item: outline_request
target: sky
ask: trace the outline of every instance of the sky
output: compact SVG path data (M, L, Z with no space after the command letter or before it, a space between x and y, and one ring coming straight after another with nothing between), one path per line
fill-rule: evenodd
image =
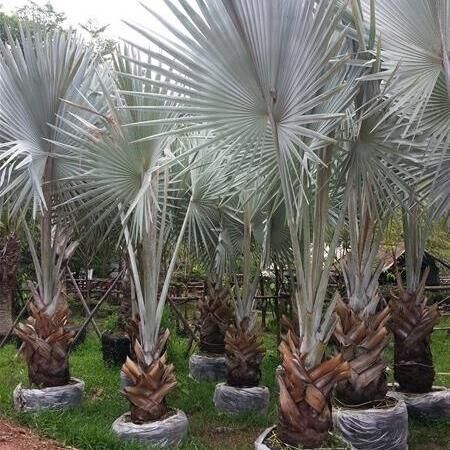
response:
M65 13L67 17L67 24L75 26L81 23L85 23L90 19L96 19L100 25L110 24L108 30L108 34L114 37L128 39L137 42L142 42L142 38L133 31L133 30L121 21L124 20L146 26L156 31L164 33L164 29L152 15L145 10L137 0L50 0L56 11ZM142 3L146 4L169 20L173 21L173 16L164 3L164 0L142 0ZM0 5L7 11L13 11L16 7L20 7L27 3L26 0L0 0ZM49 0L33 0L39 4L44 4Z

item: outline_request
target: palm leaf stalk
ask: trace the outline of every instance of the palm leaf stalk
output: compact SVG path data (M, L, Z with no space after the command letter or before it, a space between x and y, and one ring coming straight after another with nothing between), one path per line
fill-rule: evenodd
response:
M57 129L71 112L70 103L90 94L94 71L90 50L71 32L58 31L45 33L38 29L32 29L31 25L20 30L20 40L15 42L11 36L8 43L0 43L0 93L2 100L0 107L0 169L1 173L0 196L10 207L11 214L23 222L34 265L37 284L29 283L34 305L30 310L31 318L17 327L16 333L23 341L22 351L27 361L30 383L40 387L69 383L67 349L73 336L64 330L68 314L67 308L62 300L63 277L66 265L77 245L70 241L71 232L67 226L67 218L60 205L73 194L73 185L68 179L77 177L81 169L77 155L70 151L59 149L53 142L61 135ZM24 219L28 214L39 223L40 245L38 249Z
M448 164L449 160L450 100L450 66L448 57L450 46L450 9L448 1L437 1L430 0L409 2L402 0L395 2L380 0L377 4L377 29L384 35L382 57L388 70L385 76L394 76L396 80L394 92L396 98L387 114L402 116L408 123L403 135L425 149L426 166L416 183L411 184L410 200L403 205L403 217L406 259L406 288L400 288L401 281L398 277L398 294L392 297L391 305L393 317L391 328L395 339L394 377L402 390L410 392L427 392L431 390L434 377L430 343L433 327L439 320L439 314L436 308L427 306L423 287L426 281L425 276L421 276L422 261L428 231L432 221L448 210L449 192ZM399 10L404 12L398 21L394 19Z
M338 1L293 0L273 1L239 0L209 2L197 1L194 8L187 2L177 3L167 0L166 4L180 21L176 26L169 23L156 12L149 10L171 32L175 39L164 39L144 27L130 25L138 32L162 49L161 55L150 52L155 59L169 66L171 70L158 69L158 64L148 66L172 79L167 85L176 96L178 110L185 115L164 122L178 126L177 133L207 130L212 133L208 148L227 146L240 167L259 167L254 175L263 173L266 184L280 183L294 258L296 282L295 300L298 310L300 338L297 342L299 355L298 364L305 370L321 372L325 348L335 326L334 303L325 308L328 277L344 218L342 211L334 225L334 233L327 244L327 234L332 216L329 203L329 190L333 158L333 134L354 93L352 87L343 83L346 61L338 56L342 47L343 33L338 32L341 18ZM296 443L320 443L324 433L315 428L315 419L319 414L327 418L326 426L331 427L331 414L328 399L331 390L325 388L325 401L316 404L308 394L298 403L281 402L280 416L286 419L296 413L288 408L302 409L310 417L305 428L296 433ZM287 362L284 383L300 374ZM346 374L346 365L340 361L338 365ZM332 383L339 378L332 375Z

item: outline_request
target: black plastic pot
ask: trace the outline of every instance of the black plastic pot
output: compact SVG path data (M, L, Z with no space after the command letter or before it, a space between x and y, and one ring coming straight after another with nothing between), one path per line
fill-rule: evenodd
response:
M102 353L105 364L110 365L121 365L125 363L127 356L130 356L130 339L125 335L118 335L110 333L104 333L102 336Z

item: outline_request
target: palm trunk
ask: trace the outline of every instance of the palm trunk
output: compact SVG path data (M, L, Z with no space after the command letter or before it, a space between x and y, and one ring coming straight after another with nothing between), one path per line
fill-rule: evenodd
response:
M12 316L13 302L17 281L17 269L20 250L18 240L14 233L0 239L0 336L4 336L8 334L13 324Z
M415 291L411 292L403 289L398 275L399 296L392 296L390 303L392 314L392 319L390 326L395 339L394 356L394 379L399 385L401 391L413 393L426 393L432 390L435 374L430 345L430 341L434 326L439 322L441 316L436 304L427 307L427 299L424 294L424 289L428 271L425 271L419 286Z
M68 310L67 306L60 306L51 317L44 312L40 311L32 304L30 304L30 315L25 324L20 323L15 330L15 334L23 341L22 352L27 363L29 380L31 386L42 388L65 385L69 383L70 379L68 356L68 350L75 336L75 331L66 331L66 326L68 322Z
M282 357L283 373L278 375L278 383L280 388L279 403L279 419L277 427L277 436L282 442L294 446L301 445L306 448L318 448L327 437L332 427L331 398L332 392L336 383L347 378L349 374L348 362L344 362L341 355L337 356L308 369L305 365L307 355L299 353L300 343L298 338L289 330L286 337L281 343L279 347Z
M225 347L227 374L227 383L232 386L241 388L258 386L261 379L261 365L265 351L262 345L260 334L256 328L250 326L250 320L247 316L240 324L230 326L225 337Z
M426 393L432 391L435 373L430 345L430 336L426 336L415 343L414 347L408 344L407 340L396 337L394 347L394 379L399 385L401 391L413 393Z
M129 357L121 369L133 384L125 387L123 393L130 403L131 407L131 419L133 423L140 424L160 419L169 412L166 403L166 397L177 385L173 365L166 362L165 352L167 341L169 337L169 333L167 329L165 332L160 334L152 357L152 361L148 364L139 341L135 340L134 350L136 357L136 361L132 361Z
M208 353L221 354L225 353L225 334L231 322L232 312L230 304L231 296L228 288L214 285L208 280L207 289L207 294L204 299L200 301L199 305L200 313L200 350Z
M350 371L350 377L337 385L336 392L336 398L345 405L358 406L364 405L368 407L375 401L384 399L388 389L385 363L383 357L383 353L390 340L386 325L390 317L389 306L369 319L364 320L340 299L337 303L336 310L338 320L334 335L343 358L349 363Z

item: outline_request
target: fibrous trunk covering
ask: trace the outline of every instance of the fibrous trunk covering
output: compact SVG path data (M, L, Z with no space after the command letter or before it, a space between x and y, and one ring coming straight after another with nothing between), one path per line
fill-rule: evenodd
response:
M320 447L332 426L331 399L332 391L336 383L347 378L349 374L349 368L348 363L344 361L341 355L336 356L309 370L305 368L305 360L307 355L300 352L300 340L289 330L279 347L282 358L283 373L278 375L278 382L280 390L279 397L279 419L277 427L278 438L285 443L294 446L302 445L306 448L313 448Z
M232 317L232 311L230 302L231 298L229 289L225 287L221 287L208 282L207 289L207 295L199 302L200 318L200 350L209 353L223 354L225 350L225 344L224 340L226 331L231 323Z
M17 268L19 257L19 244L17 238L14 234L11 234L0 239L0 337L6 335L10 330L12 326L12 306L17 279Z
M426 393L432 390L435 375L430 344L431 334L435 325L440 321L440 315L437 305L427 306L427 299L424 294L424 289L428 271L426 271L417 290L410 292L404 290L398 278L399 296L392 295L390 305L392 318L389 326L394 336L394 377L399 386L401 391L413 393Z
M136 361L132 361L129 357L122 367L122 372L131 380L132 385L124 388L123 394L131 404L131 419L135 424L140 424L161 419L168 411L165 399L169 392L173 390L177 384L174 371L174 366L167 363L165 354L163 354L169 334L167 329L160 337L154 353L153 361L149 365L145 362L142 349L138 341L135 342L134 352L136 356Z
M334 335L344 360L349 363L350 371L350 377L337 385L336 396L342 403L353 406L369 404L375 401L384 399L387 392L387 380L383 355L384 350L389 342L389 334L386 325L390 317L389 306L365 321L339 298L337 302L336 313L338 319Z
M261 365L265 351L261 343L261 339L258 330L250 326L250 320L247 316L240 324L235 325L231 325L226 333L225 340L226 365L227 369L227 383L232 386L237 387L251 387L258 386L261 378Z
M30 303L30 316L24 323L20 323L14 332L23 342L21 350L24 356L28 366L29 381L31 385L41 388L65 385L69 383L70 379L68 356L68 350L75 336L75 331L66 331L66 327L68 323L69 311L67 305L60 305L54 314L50 316Z

